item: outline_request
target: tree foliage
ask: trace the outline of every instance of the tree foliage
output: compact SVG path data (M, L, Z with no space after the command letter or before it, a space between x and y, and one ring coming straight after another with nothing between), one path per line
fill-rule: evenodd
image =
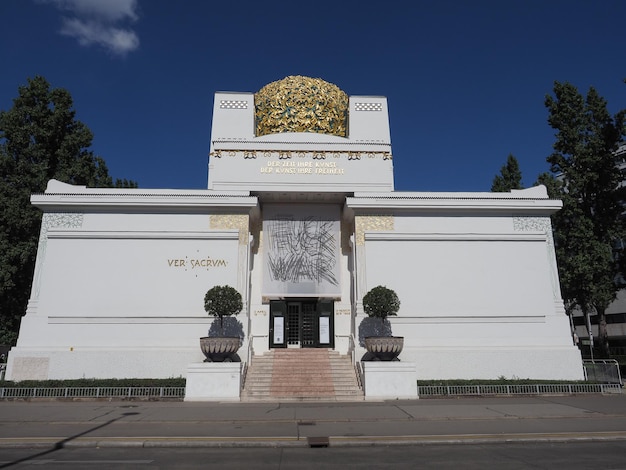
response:
M72 97L68 91L60 88L52 88L45 78L36 76L20 87L11 109L7 111L0 111L0 343L13 342L16 337L20 317L24 314L29 297L41 220L41 212L30 204L30 194L44 192L48 181L53 178L71 184L85 185L93 187L137 187L135 181L121 180L113 182L103 159L89 150L93 136L87 126L75 118Z
M364 311L368 316L380 318L382 322L389 316L395 316L399 310L400 306L400 301L395 291L384 286L379 285L373 288L366 293L363 298L363 305Z
M522 184L522 174L517 159L511 154L509 154L506 164L500 168L500 174L494 177L491 189L492 192L509 192L514 189L518 190L523 189Z
M220 318L220 327L223 333L223 317L226 316L236 315L242 310L243 306L241 294L233 287L226 285L223 286L217 285L207 291L204 298L204 307L207 314Z
M547 175L540 176L552 196L558 196L563 202L563 209L553 217L556 250L563 298L569 311L577 306L586 315L596 312L599 320L599 346L604 355L608 355L608 338L606 328L605 310L614 299L620 287L615 281L619 269L612 250L614 241L622 237L623 225L621 216L623 209L624 191L620 186L623 178L615 152L625 133L624 124L624 110L613 116L607 111L607 103L592 87L584 97L572 84L555 82L553 96L547 95L545 103L549 113L548 123L557 131L555 135L554 151L547 159L557 179L552 179Z

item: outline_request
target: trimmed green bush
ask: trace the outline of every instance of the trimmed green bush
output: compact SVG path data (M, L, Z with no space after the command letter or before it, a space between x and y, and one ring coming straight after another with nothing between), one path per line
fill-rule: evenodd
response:
M368 316L380 318L383 323L388 316L395 316L399 310L400 306L400 301L395 291L384 286L379 285L367 292L363 298L363 305L364 311Z
M583 380L574 381L566 380L546 380L524 379L503 379L484 380L486 379L469 379L463 380L459 379L453 380L418 380L417 382L418 386L458 386L481 385L524 385L547 384L590 384L596 382L592 382Z
M208 314L220 319L220 327L223 334L223 317L226 316L236 315L242 310L243 306L241 294L233 287L227 285L221 286L217 285L207 291L204 298L204 306L205 310Z
M185 387L186 379L181 377L176 378L158 379L141 379L137 378L119 379L85 379L63 380L44 380L40 381L32 380L27 380L18 382L10 381L0 381L0 388L55 388L78 387Z

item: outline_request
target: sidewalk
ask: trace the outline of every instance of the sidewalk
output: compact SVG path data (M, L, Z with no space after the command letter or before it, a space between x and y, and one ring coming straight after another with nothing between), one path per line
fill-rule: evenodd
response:
M511 441L550 441L626 439L626 394L610 396L595 395L492 398L428 399L408 401L332 403L205 403L114 401L67 402L51 401L0 401L0 447L29 447L116 446L122 447L281 446L331 445L336 446L425 444L432 443L477 443Z

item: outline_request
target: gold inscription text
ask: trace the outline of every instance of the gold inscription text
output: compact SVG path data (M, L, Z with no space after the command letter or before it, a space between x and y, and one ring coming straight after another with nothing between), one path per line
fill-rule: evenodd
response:
M342 168L338 168L337 162L315 161L317 162L297 161L271 161L266 162L266 166L260 168L260 172L263 174L277 173L275 174L307 174L330 175L341 175L345 174L345 170Z
M183 259L168 259L167 262L169 267L180 268L189 268L193 269L200 268L225 267L229 264L225 259L213 259L208 257L203 259L191 259L187 258Z

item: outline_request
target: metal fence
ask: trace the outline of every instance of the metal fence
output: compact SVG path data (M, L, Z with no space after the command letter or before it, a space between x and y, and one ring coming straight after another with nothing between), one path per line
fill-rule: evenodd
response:
M418 396L423 397L458 396L481 396L544 395L565 395L601 393L602 394L618 394L623 393L622 386L618 384L529 384L525 385L454 385L432 386L418 386ZM185 387L68 387L62 388L9 387L0 389L0 399L65 399L84 398L91 399L106 398L129 399L183 399L185 395Z
M6 388L0 388L0 399L23 398L52 398L56 399L69 398L139 398L147 399L151 398L160 399L170 398L175 399L179 398L182 399L185 395L185 387L87 387L41 388L37 387L31 388L8 387Z
M528 384L526 385L482 385L418 386L418 394L420 397L437 396L482 396L505 395L552 395L596 393L609 394L622 393L622 388L620 384Z

